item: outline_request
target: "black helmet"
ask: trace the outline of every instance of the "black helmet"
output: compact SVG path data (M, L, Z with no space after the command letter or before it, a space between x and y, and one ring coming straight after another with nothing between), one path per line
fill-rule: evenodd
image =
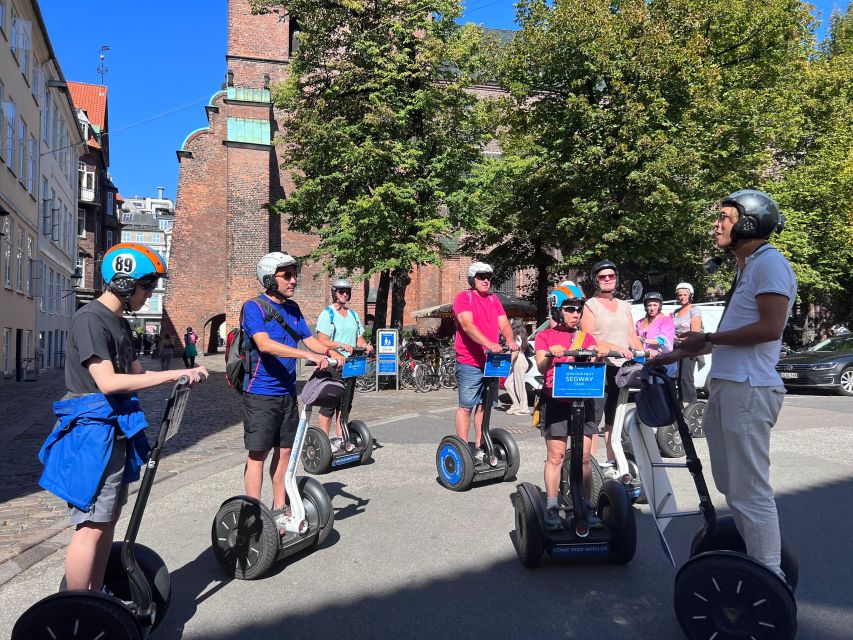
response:
M644 306L648 301L658 301L662 306L663 302L663 297L661 293L656 291L650 291L644 295L643 302Z
M784 219L775 200L765 193L754 189L742 189L730 194L721 200L721 205L735 207L739 213L738 221L734 225L731 232L732 246L735 246L738 240L756 238L764 239L769 238L772 233L781 231L784 226Z
M617 285L618 283L619 271L617 265L613 262L607 259L602 259L596 263L592 268L591 273L593 284L596 290L599 290L598 281L597 277L599 272L605 269L613 269L617 276Z

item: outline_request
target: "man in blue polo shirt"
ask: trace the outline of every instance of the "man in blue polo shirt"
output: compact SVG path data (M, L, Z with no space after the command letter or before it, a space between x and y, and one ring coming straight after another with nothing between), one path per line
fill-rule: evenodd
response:
M273 512L279 531L283 533L290 510L286 503L284 476L289 462L299 420L299 412L296 394L296 358L313 361L319 369L327 368L327 355L342 361L342 357L324 347L312 334L299 307L293 300L297 278L296 260L285 252L273 252L262 257L257 266L257 277L264 289L265 300L281 315L283 323L269 315L257 299L248 300L243 306L242 328L255 345L249 356L251 360L243 386L244 446L249 451L244 474L245 494L260 501L265 460L272 450L270 475L273 489ZM309 350L298 349L300 339Z

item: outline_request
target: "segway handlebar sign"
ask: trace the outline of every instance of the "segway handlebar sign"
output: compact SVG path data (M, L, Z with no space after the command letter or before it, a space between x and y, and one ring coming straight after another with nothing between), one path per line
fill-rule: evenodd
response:
M508 377L511 372L511 353L487 353L487 359L484 368L484 377Z
M556 363L554 373L553 398L603 398L605 385L605 363Z
M345 362L342 372L342 377L345 379L362 376L366 373L367 361L366 356L350 356Z

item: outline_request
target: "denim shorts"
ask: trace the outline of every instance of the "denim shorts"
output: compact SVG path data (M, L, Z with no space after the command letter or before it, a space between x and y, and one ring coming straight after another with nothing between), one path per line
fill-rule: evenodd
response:
M486 386L483 379L483 372L481 368L471 365L457 362L455 375L458 387L459 406L466 409L472 409L476 406L485 402L486 394Z

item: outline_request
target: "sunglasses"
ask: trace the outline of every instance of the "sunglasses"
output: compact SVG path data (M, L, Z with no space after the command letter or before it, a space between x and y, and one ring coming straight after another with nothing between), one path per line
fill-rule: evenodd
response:
M147 280L142 281L138 281L137 286L146 292L152 292L156 287L157 283L156 279L155 281Z
M337 288L336 293L343 294L348 295L346 296L351 296L351 292L352 293L350 289L338 289Z
M574 305L565 305L561 307L561 308L564 313L582 313L584 308L583 305L576 306Z
M617 278L617 274L601 274L596 277L600 281L605 281L614 280Z
M486 273L476 273L474 277L479 280L487 280L491 281L492 279L492 274Z
M289 272L280 273L276 273L275 275L285 280L297 279L297 273L294 271L287 271Z

